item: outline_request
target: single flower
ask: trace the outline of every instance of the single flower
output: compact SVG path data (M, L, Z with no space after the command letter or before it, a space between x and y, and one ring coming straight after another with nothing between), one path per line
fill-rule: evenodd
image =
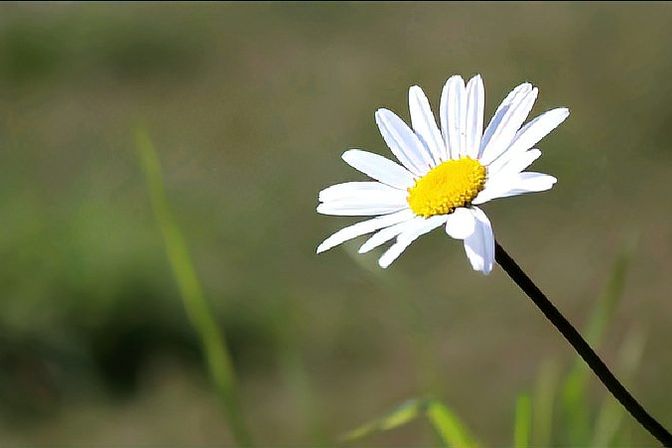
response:
M357 149L348 150L341 156L347 163L376 181L348 182L330 186L319 193L318 213L339 216L376 216L344 228L333 234L318 246L317 253L321 253L346 241L370 233L374 233L358 250L365 253L391 240L396 240L379 259L379 265L385 269L418 237L443 225L450 237L462 240L473 269L489 274L494 264L494 237L490 221L478 206L494 199L549 190L557 179L547 174L525 171L541 154L540 149L530 149L567 118L568 108L557 108L544 113L523 126L537 97L538 89L526 82L512 90L499 106L487 127L483 132L484 88L481 77L477 74L466 85L461 76L453 76L446 82L441 96L439 129L427 98L420 87L414 86L409 89L409 104L412 128L390 110L380 108L375 114L375 120L386 143L401 165L377 154Z

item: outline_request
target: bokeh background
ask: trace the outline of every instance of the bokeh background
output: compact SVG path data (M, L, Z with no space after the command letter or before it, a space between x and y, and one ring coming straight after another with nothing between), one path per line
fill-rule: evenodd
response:
M486 86L486 121L510 88L527 79L541 88L533 116L555 106L569 106L572 116L539 145L545 154L533 167L560 178L552 192L487 204L499 240L572 320L584 329L625 247L636 240L619 300L599 349L608 363L617 366L620 349L634 330L647 341L627 386L665 424L672 427L672 303L670 296L672 257L672 152L670 148L672 109L672 5L668 4L491 3L487 4L4 4L0 7L0 439L3 445L170 446L232 444L224 413L210 385L196 335L187 318L152 210L134 139L137 128L147 131L162 162L167 196L188 244L203 288L233 354L246 421L258 444L288 446L333 445L343 433L386 412L410 398L431 396L443 401L484 445L510 445L515 401L521 392L536 390L541 370L555 370L560 379L575 360L567 344L498 269L486 278L471 270L460 244L437 232L418 241L386 272L376 267L377 253L356 257L356 243L316 256L315 247L324 237L353 220L316 215L317 192L326 185L362 177L339 159L342 152L355 146L388 155L372 116L377 107L389 107L407 119L407 88L421 84L436 109L442 85L451 74L483 74ZM418 420L360 443L377 446L430 445L437 441L427 421ZM644 446L654 441L625 416L618 439ZM571 430L560 411L553 413L552 442L567 443ZM591 379L586 399L592 416L606 397L602 386Z

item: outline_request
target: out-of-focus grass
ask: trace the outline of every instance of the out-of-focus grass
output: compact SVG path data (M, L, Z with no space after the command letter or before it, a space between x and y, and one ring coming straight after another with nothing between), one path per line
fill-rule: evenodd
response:
M513 428L513 447L529 447L534 440L534 446L551 446L569 439L576 446L590 446L595 447L610 446L614 443L626 444L630 441L623 439L625 426L623 422L626 412L611 394L605 393L601 406L594 417L589 403L588 384L591 380L597 381L583 365L583 360L577 356L575 363L567 372L562 390L557 388L557 373L556 364L550 360L543 364L539 370L534 398L527 393L521 393L516 397ZM346 441L357 441L375 434L396 429L417 419L425 414L440 437L443 446L478 446L459 417L437 399L413 400L408 401L384 416L362 425L343 436ZM625 282L629 261L632 257L636 240L631 238L614 263L604 293L595 301L593 313L584 332L593 344L603 338L613 319ZM640 364L645 340L641 331L636 329L628 334L620 351L616 372L626 383L632 380L633 374ZM553 434L553 408L560 404L564 413ZM586 431L576 435L576 424ZM568 401L568 390L571 386L571 397ZM533 407L533 403L538 404L538 409Z
M579 357L565 379L562 388L562 398L564 417L564 424L573 430L566 432L569 437L567 443L576 446L588 443L590 429L593 424L589 416L590 410L587 393L588 384L593 375L586 364ZM611 321L623 294L628 266L632 257L636 241L636 237L631 237L613 264L609 279L599 299L588 323L584 336L589 344L598 350L606 332L607 325Z
M457 415L446 406L440 402L435 400L430 400L427 406L427 418L431 423L435 431L439 436L443 446L449 447L464 448L472 447L477 445L472 436L468 431L465 424L457 417Z
M158 226L164 239L167 256L181 294L185 310L191 323L198 334L214 386L227 412L228 420L236 443L241 446L251 446L251 439L243 419L235 372L221 327L217 323L205 298L188 250L184 237L172 214L165 194L160 162L152 143L145 131L140 129L136 134L136 143L142 166L144 170L151 200Z
M560 372L557 362L553 360L548 360L539 367L533 395L533 420L532 425L534 428L532 443L536 446L550 446L552 439L552 431L554 419L555 397L557 389Z
M350 257L352 261L369 273L376 284L393 302L402 323L406 325L409 334L414 359L412 363L416 372L418 389L426 394L440 396L445 386L442 381L440 369L435 355L436 349L435 339L427 325L427 320L423 313L420 303L416 300L417 286L413 284L413 279L401 273L393 276L385 275L385 271L380 269L376 258L369 256L362 256L354 250L354 245L347 243L345 250Z
M203 294L203 290L191 260L184 237L171 212L164 189L160 162L150 139L145 130L137 130L136 143L145 174L155 216L166 246L166 252L188 316L191 323L198 334L213 382L227 412L228 419L236 443L241 446L251 446L251 439L244 422L236 382L236 376L223 332L218 325Z
M622 406L613 397L605 397L600 407L594 424L595 428L592 438L591 445L595 447L611 446L617 443L625 446L630 445L631 441L626 439L627 434L624 433L623 419L631 418ZM628 331L619 354L617 368L624 382L631 383L637 370L641 365L646 339L641 329L637 328Z
M277 356L280 372L283 377L293 399L292 402L300 412L303 425L310 438L310 443L314 446L327 446L331 438L325 433L323 420L324 412L317 401L316 395L313 388L313 382L308 374L300 347L303 314L293 298L287 297L283 303L278 305L281 309L277 314L278 318L276 323L278 344Z
M560 179L552 192L487 204L497 235L572 321L582 327L618 241L632 229L640 229L641 241L612 328L621 329L637 322L647 329L647 348L631 388L662 422L671 422L670 383L668 272L672 255L669 124L672 115L671 8L668 4L328 4L318 5L224 4L69 4L3 4L0 16L0 282L0 439L7 445L81 444L92 445L208 445L230 438L200 361L198 340L184 314L146 192L132 139L134 123L144 119L161 151L167 194L177 211L217 324L224 328L239 375L241 396L260 445L308 445L331 439L393 403L435 392L480 439L496 445L510 444L516 392L530 391L534 408L531 440L568 441L557 432L564 414L557 402L550 412L552 436L538 435L541 407L535 384L539 366L550 357L559 368L542 388L553 389L572 353L501 274L482 277L471 272L460 245L437 232L419 241L389 270L373 277L339 248L317 257L313 251L320 239L349 221L315 215L316 192L331 183L363 179L339 159L340 152L354 146L389 155L372 119L376 107L389 107L407 119L407 87L421 84L436 109L442 84L453 73L484 75L488 116L513 85L528 80L540 86L540 97L532 115L555 106L569 106L573 115L539 145L544 154L532 167ZM370 439L380 445L432 444L432 432L412 423ZM600 343L600 353L614 366L622 331L611 331ZM601 405L599 384L590 381L585 394L593 416ZM651 442L627 417L622 421L633 445Z
M513 446L517 448L522 448L527 447L530 445L532 418L532 405L530 397L528 394L521 394L516 401L514 427L514 435Z
M345 434L343 440L347 442L355 442L376 433L395 429L420 417L425 417L430 423L439 438L442 446L460 448L466 448L476 446L476 444L467 430L463 422L447 407L439 401L431 399L424 400L409 400L379 419L367 423Z

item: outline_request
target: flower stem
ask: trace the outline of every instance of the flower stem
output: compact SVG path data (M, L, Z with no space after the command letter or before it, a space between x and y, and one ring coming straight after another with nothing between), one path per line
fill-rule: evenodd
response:
M546 317L560 332L592 370L604 385L629 413L654 437L666 447L672 447L672 434L650 415L618 380L580 334L533 282L500 245L495 241L495 259L508 275L536 305Z

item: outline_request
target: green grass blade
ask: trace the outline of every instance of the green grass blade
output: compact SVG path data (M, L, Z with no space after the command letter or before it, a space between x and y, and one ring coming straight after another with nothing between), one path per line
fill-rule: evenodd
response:
M321 407L317 404L313 387L306 370L299 343L300 339L299 330L304 320L298 302L291 297L285 297L278 306L275 325L278 342L277 353L280 371L289 389L291 395L296 402L302 415L313 446L325 446L329 445L324 427Z
M552 441L552 429L555 398L558 386L559 374L559 369L556 362L548 361L543 364L538 375L533 398L533 406L534 410L533 417L533 445L542 447L551 445Z
M399 427L417 418L421 413L425 406L425 401L413 399L405 402L384 416L360 426L354 430L350 431L343 436L343 441L350 442L361 439L377 432L385 431Z
M607 328L622 297L628 268L636 243L636 237L632 237L625 245L623 249L613 264L609 278L605 288L597 302L584 334L588 343L597 350L601 343ZM590 373L583 360L578 357L564 382L562 390L562 406L566 427L571 428L567 442L574 446L588 444L590 437L590 418L587 401L587 389Z
M516 405L514 427L514 446L517 448L524 448L530 446L530 439L532 419L532 408L530 396L528 394L524 394L517 397Z
M382 417L367 423L349 432L343 437L343 441L350 442L356 441L375 433L397 428L410 422L424 414L438 435L443 445L458 448L470 448L477 447L476 443L467 430L465 426L457 416L443 404L436 400L424 400L412 399L402 404Z
M596 422L592 445L596 447L612 446L619 431L625 415L625 410L611 395L607 395L604 399L601 405ZM634 376L641 362L646 342L646 338L643 332L638 329L634 329L628 334L618 356L617 371L622 375L622 379L626 382L630 382ZM619 441L621 446L628 446L623 441Z
M587 341L595 346L599 346L601 343L607 328L622 297L624 289L628 269L636 246L637 240L636 236L632 236L625 244L617 258L613 264L608 282L598 301L585 331L585 336Z
M244 424L237 392L236 379L229 352L222 333L205 298L190 257L187 245L181 231L172 215L164 189L160 162L149 136L139 129L136 134L136 144L142 167L143 167L156 220L163 237L168 260L180 292L186 312L190 322L198 334L211 377L225 410L235 440L239 446L251 446L251 440Z
M571 370L565 380L562 392L562 405L565 427L568 428L567 433L567 440L570 445L577 446L585 445L589 436L590 428L590 416L588 410L588 405L586 395L586 384L589 376L579 367Z
M432 400L428 402L426 413L430 422L442 441L444 445L456 448L465 448L478 446L465 427L462 422L455 414L439 401Z

